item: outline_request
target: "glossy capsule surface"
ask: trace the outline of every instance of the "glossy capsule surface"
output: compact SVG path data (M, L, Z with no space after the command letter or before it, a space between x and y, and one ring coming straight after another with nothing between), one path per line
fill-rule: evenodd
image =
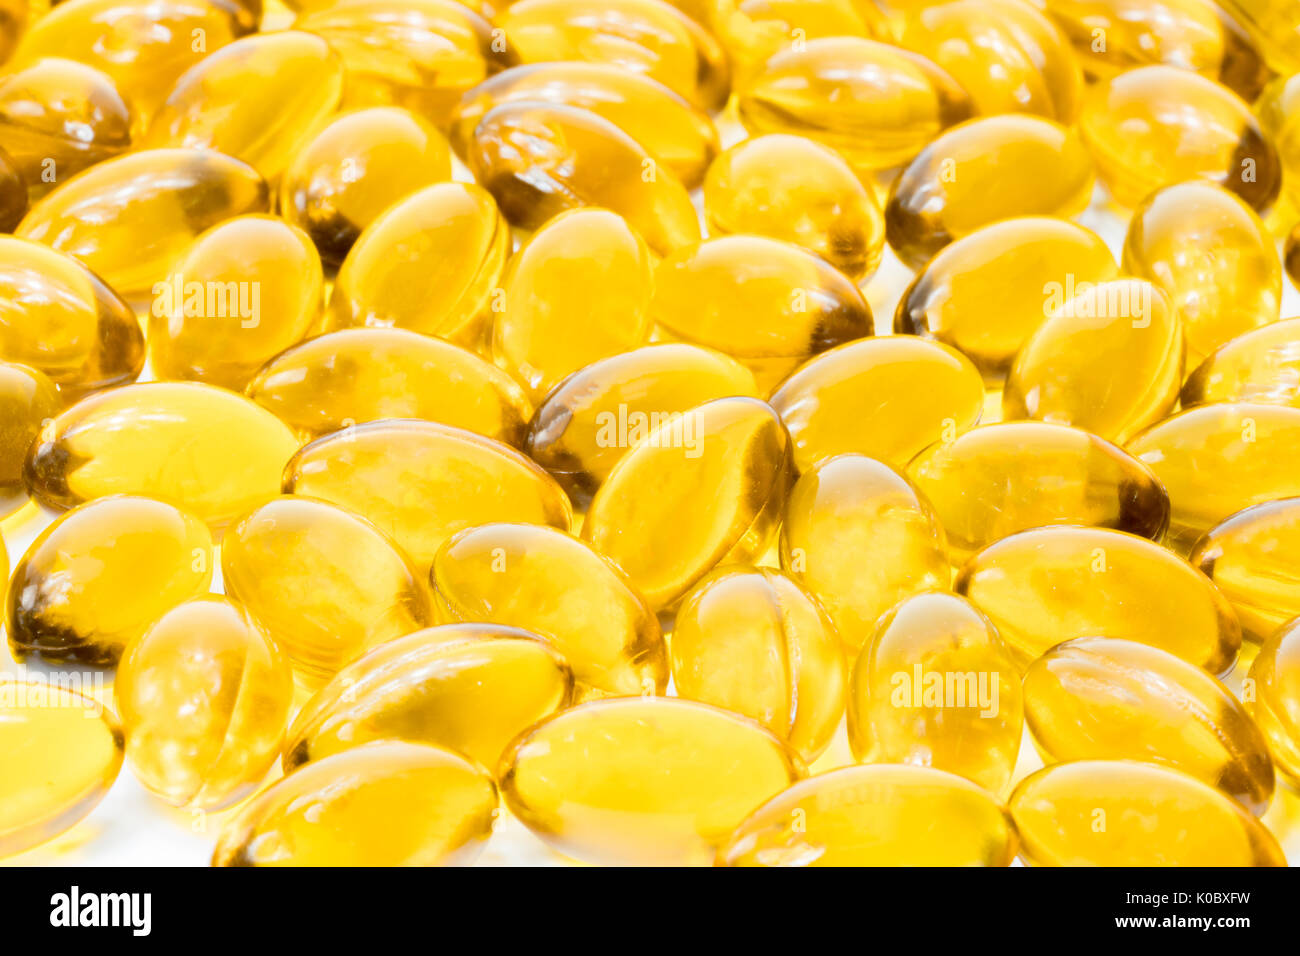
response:
M395 202L427 186L451 179L450 149L443 135L410 111L394 107L374 107L335 117L292 155L280 184L279 207L286 220L304 230L311 238L325 263L336 265L342 262L364 228Z
M399 741L381 741L344 751L314 762L281 779L253 798L222 830L212 858L213 866L438 866L467 865L479 855L492 831L497 804L497 791L488 772L468 759L448 749Z
M779 544L780 566L814 595L830 615L849 654L854 656L874 633L878 617L907 596L931 589L947 589L950 574L943 531L929 502L902 474L882 462L858 455L842 455L823 461L799 477L785 506Z
M582 539L620 566L655 610L671 605L713 567L725 561L745 562L763 554L773 538L790 480L789 437L774 410L756 399L735 397L716 400L667 418L624 455L591 501L582 530Z
M283 497L267 503L242 519L223 539L221 560L225 590L260 620L283 649L306 685L318 684L370 648L433 623L429 598L415 570L391 540L363 518L327 503L306 498Z
M1265 642L1252 665L1248 677L1254 693L1247 699L1247 707L1266 738L1277 766L1294 783L1300 783L1300 628L1293 624L1281 628Z
M209 809L227 807L253 792L278 756L292 701L293 685L288 661L263 627L242 608L223 598L214 596L184 603L168 612L128 649L119 666L114 684L115 699L127 737L127 756L137 777L149 790L173 805Z
M1285 858L1273 835L1240 804L1195 777L1169 767L1122 760L1083 760L1049 766L1022 781L1010 798L1009 809L1019 832L1022 858L1034 866L1286 866Z
M966 779L930 767L886 764L843 768L806 779L759 807L733 832L717 853L718 866L1009 866L1016 855L1017 837L1006 810L985 790Z
M1300 115L1300 82L1290 69L1268 83L1252 107L1261 127L1274 144L1285 172L1283 186L1288 202L1280 211L1293 216L1300 193L1300 186L1295 181L1293 172L1300 163Z
M441 544L462 528L494 521L513 521L551 525L567 530L572 520L571 506L562 490L542 469L509 446L454 427L413 420L367 422L321 438L299 450L284 471L284 492L327 500L366 517L394 539L413 560L420 573L427 571Z
M1234 14L1249 30L1261 47L1268 63L1277 72L1288 74L1300 71L1300 24L1297 20L1293 6L1285 0L1223 0L1223 6Z
M704 185L704 207L710 235L751 234L794 243L822 257L850 279L858 282L876 270L884 246L884 221L878 203L849 166L834 150L805 137L776 133L745 140L725 152L710 166Z
M475 129L466 161L476 180L494 195L509 221L522 228L535 229L560 212L586 205L601 206L621 215L660 257L700 239L699 220L685 187L668 168L661 168L645 147L608 120L591 111L571 106L524 101L505 103L488 111Z
M1153 645L1211 673L1225 674L1233 667L1241 641L1240 625L1228 602L1207 577L1158 545L1136 536L1098 528L1068 527L1041 527L1003 538L973 557L958 574L954 587L990 617L1022 667L1063 641L1084 637L1118 638ZM1088 596L1086 603L1076 600L1081 593Z
M902 296L894 316L894 331L935 339L964 353L980 370L988 384L1002 383L1022 345L1054 307L1074 297L1082 283L1105 281L1117 276L1118 266L1103 240L1092 231L1068 221L1046 217L1022 217L990 224L944 247L919 273Z
M1099 176L1117 202L1132 208L1157 188L1187 179L1200 178L1212 181L1242 197L1256 211L1270 208L1280 191L1282 167L1274 145L1264 134L1248 105L1226 88L1195 73L1168 65L1140 67L1096 84L1087 92L1078 128L1096 163Z
M1100 437L1121 443L1143 428L1165 417L1177 403L1184 365L1183 323L1180 314L1161 288L1139 279L1117 279L1092 285L1052 311L1026 341L1017 356L1002 395L1003 420L1030 419L1077 426Z
M128 153L85 170L35 204L15 230L15 235L41 242L80 260L120 295L128 299L147 296L154 285L165 278L171 265L200 233L219 222L238 215L266 211L269 202L266 184L250 166L214 151L165 149Z
M57 414L62 404L56 387L42 372L24 365L0 362L0 518L21 507L28 497L23 478L23 462L28 449L45 421Z
M352 425L381 419L406 418L422 419L462 428L516 446L521 446L533 408L521 386L505 372L471 352L443 340L398 328L346 329L315 337L289 348L266 363L249 382L245 394L280 418L307 441Z
M486 768L495 768L505 747L521 732L572 703L573 675L561 655L528 631L494 624L457 624L416 632L379 646L345 668L314 695L297 715L286 740L283 762L286 770L375 740L394 739L439 745L463 753Z
M569 493L575 503L584 507L628 449L650 434L655 425L712 400L729 397L760 397L753 374L736 360L713 350L679 342L647 346L597 361L564 380L539 406L529 426L525 449L531 458L547 469Z
M47 841L75 825L101 801L115 780L122 764L124 740L120 726L112 713L88 697L46 682L0 680L0 745L6 755L6 772L0 787L0 856L8 856Z
M195 516L162 501L132 495L95 500L59 517L37 537L14 569L6 597L5 616L10 649L18 660L33 654L51 662L106 666L116 663L125 648L171 608L208 591L213 571L212 538L206 526Z
M1092 161L1076 132L1050 120L1033 116L1003 115L971 120L946 131L927 145L894 182L884 211L889 244L904 263L918 269L947 244L990 223L1019 216L1043 215L1070 218L1089 206L1094 181Z
M560 713L518 738L501 760L501 786L506 805L531 830L562 853L591 862L657 865L704 864L710 862L717 847L754 807L790 786L803 775L801 763L773 734L747 718L698 702L656 697L596 701Z
M675 618L671 647L674 686L679 696L708 703L755 719L785 741L809 763L829 746L844 709L845 671L840 639L826 613L812 596L790 577L771 569L733 564L711 573L685 596Z

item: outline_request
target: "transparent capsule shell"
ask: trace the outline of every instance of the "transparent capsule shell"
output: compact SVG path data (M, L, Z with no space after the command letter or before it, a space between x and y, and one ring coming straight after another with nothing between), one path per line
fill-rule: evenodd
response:
M1293 783L1300 782L1300 630L1294 624L1280 628L1265 642L1252 665L1247 678L1254 693L1247 698L1246 705L1267 740L1277 767Z
M0 518L22 507L29 497L23 478L23 462L27 451L45 421L58 413L62 403L55 385L39 370L14 363L0 362Z

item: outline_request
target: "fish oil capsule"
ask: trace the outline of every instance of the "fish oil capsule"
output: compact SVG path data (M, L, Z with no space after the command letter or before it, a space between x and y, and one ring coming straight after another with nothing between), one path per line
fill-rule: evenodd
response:
M130 148L136 117L107 74L89 66L66 59L48 58L0 78L0 140L27 185L30 198L36 200L79 171Z
M875 271L884 247L884 219L876 200L841 157L831 149L801 136L772 134L743 141L723 154L710 168L704 186L704 204L710 235L740 233L758 235L793 243L819 255L852 280L860 281Z
M41 371L21 365L0 361L0 518L22 507L28 497L22 474L23 461L30 446L45 420L57 414L61 403L56 387Z
M342 115L332 120L293 155L280 185L279 208L286 219L308 233L326 264L339 265L364 229L393 203L429 185L451 179L450 149L444 137L415 114L396 107L376 107Z
M1048 766L1020 782L1008 806L1019 833L1022 857L1034 866L1286 866L1286 859L1272 834L1240 804L1189 774L1169 767L1124 760L1084 760Z
M786 742L809 763L827 748L844 711L845 674L842 647L833 625L817 601L792 579L772 569L733 565L711 573L686 595L676 615L671 644L674 685L679 696L708 703L753 718Z
M1016 115L1003 115L971 120L946 131L924 148L894 182L884 211L889 244L905 264L918 269L945 245L995 221L1028 215L1074 216L1088 207L1093 189L1093 161L1075 131L1046 119Z
M858 762L908 764L932 767L965 777L995 794L1003 792L1011 778L1021 744L1023 713L1020 676L992 623L963 597L931 591L906 598L880 618L875 633L856 658L849 686L848 705L849 740Z
M1230 515L1249 506L1277 498L1300 495L1300 475L1290 466L1300 452L1300 409L1282 406L1233 403L1197 407L1174 416L1138 434L1125 446L1131 455L1148 465L1166 489L1173 508L1165 545L1182 554L1188 553L1197 539Z
M755 810L730 836L717 853L718 866L1009 866L1015 858L1017 839L1007 812L988 791L959 776L928 767L889 764L842 768L801 781Z
M38 536L16 566L7 593L5 613L10 649L18 660L34 654L50 662L107 666L116 663L125 648L172 607L208 591L213 571L212 537L200 519L166 502L135 496L115 496L92 501L59 517Z
M935 339L968 355L990 385L1003 382L1019 349L1054 307L1073 298L1082 284L1108 280L1117 276L1118 266L1103 240L1091 231L1068 221L1046 217L1026 217L1002 221L982 228L944 247L919 273L901 298L894 317L894 331Z
M464 757L443 748L391 740L370 743L310 763L258 793L223 829L213 855L212 866L454 866L470 864L479 855L491 834L498 802L495 785L486 770Z
M312 442L295 455L284 471L284 492L323 499L365 516L393 539L414 561L419 573L426 573L442 543L463 528L498 520L551 525L567 531L572 521L571 507L562 490L542 469L511 447L460 429L429 422L398 420L373 422L350 427Z
M1278 768L1294 782L1300 782L1300 629L1295 624L1280 629L1263 644L1247 676L1254 694L1247 699L1247 707L1266 738Z
M1300 189L1294 181L1293 171L1300 167L1300 116L1300 79L1289 70L1268 84L1252 107L1261 127L1276 147L1284 170L1289 174L1283 177L1283 189L1288 202L1282 209L1293 216L1300 199Z
M533 408L522 388L510 376L473 353L445 341L402 329L347 329L315 337L285 350L262 367L246 388L246 394L294 429L306 441L354 424L388 418L417 418L459 427L516 446L522 445Z
M326 503L305 498L283 497L265 504L242 519L223 540L221 561L225 591L252 612L267 628L307 685L318 685L366 650L432 623L432 612L426 591L411 564L389 538L361 517Z
M115 698L127 736L127 756L135 774L148 789L172 805L215 810L232 805L254 791L278 756L292 701L293 685L288 661L262 626L243 609L223 598L214 596L183 603L165 614L148 632L132 643L121 662L114 685Z
M339 271L330 301L327 331L358 326L406 328L474 348L481 340L485 320L512 244L508 225L490 195L476 185L450 182L427 187L390 207L361 232Z
M790 479L789 437L772 408L755 399L735 397L716 400L666 419L623 455L591 502L582 531L582 538L621 567L655 610L670 606L711 569L722 562L745 562L764 554L774 535Z
M1274 790L1274 768L1263 736L1239 701L1214 677L1173 655L1146 644L1106 637L1084 637L1057 645L1029 666L1024 683L1026 718L1038 747L1053 762L1081 759L1133 759L1174 766L1232 796L1258 817L1267 809Z
M5 0L0 5L0 63L6 61L12 53L28 23L28 0Z
M541 636L566 657L583 696L663 694L669 681L667 653L658 620L644 599L616 566L584 543L551 528L524 524L494 523L465 529L448 540L435 557L430 575L440 616L446 621L488 622L522 628Z
M870 309L857 286L823 260L796 245L757 236L726 236L706 241L665 258L656 266L651 314L661 337L711 347L734 357L751 369L761 389L772 387L805 359L834 345L871 335L874 326Z
M622 216L660 257L700 239L699 220L684 185L667 169L661 169L646 149L615 125L593 112L569 106L523 101L503 104L490 110L477 125L466 161L476 179L495 196L505 214L517 227L535 229L560 212L585 205L602 206Z
M737 94L739 118L751 134L783 132L805 135L837 150L858 170L885 169L908 161L942 130L972 115L971 99L945 71L918 54L871 40L853 37L819 38L772 57L753 80Z
M639 865L681 865L709 863L717 847L753 808L802 777L801 761L773 734L747 718L701 703L671 698L653 697L601 700L561 712L518 738L502 758L501 785L506 805L530 829L558 851L588 862Z
M219 153L202 150L162 149L128 153L87 169L35 204L24 218L14 234L46 244L79 260L127 300L147 297L154 285L165 278L170 267L200 233L223 220L242 214L267 211L267 185L250 166Z
M118 775L123 757L124 736L114 715L92 699L48 682L27 682L0 680L0 749L5 755L6 772L0 785L0 856L8 856L45 842L79 822L101 801Z
M1002 396L1003 419L1032 419L1077 426L1106 439L1122 443L1139 430L1165 417L1177 403L1184 362L1183 322L1166 294L1159 288L1139 279L1117 279L1091 285L1051 312L1041 326L1028 338L1017 355Z
M1096 84L1087 92L1078 128L1096 163L1099 176L1117 202L1132 208L1157 188L1195 177L1212 181L1238 195L1257 211L1271 207L1280 190L1282 171L1277 151L1260 127L1247 104L1230 91L1205 77L1176 67L1159 65L1137 68Z
M1158 541L1170 521L1170 501L1152 469L1110 442L1077 428L1037 422L1016 422L982 426L919 454L908 467L909 476L932 503L944 527L954 564L1011 533L1043 525L1076 524L1113 528Z
M287 737L283 760L285 770L376 740L397 739L438 745L463 753L485 767L495 768L505 747L524 730L571 704L574 676L561 656L530 632L495 624L445 625L411 634L377 647L348 666L318 692L297 715Z
M722 353L689 344L667 343L644 347L592 363L560 383L538 408L530 424L525 449L531 458L551 472L577 504L584 507L627 450L649 435L653 428L703 403L726 397L760 397L752 372Z
M1278 320L1282 291L1281 269L1274 243L1260 219L1249 206L1232 193L1207 182L1191 181L1164 188L1146 199L1132 214L1121 261L1124 272L1147 279L1168 292L1182 319L1191 365L1235 336Z
M885 463L858 455L843 455L823 461L803 474L793 488L785 507L780 538L780 564L783 569L819 599L833 621L848 652L854 656L873 634L878 618L906 596L933 589L946 589L951 579L943 532L930 504L912 483Z
M563 378L593 362L644 345L650 334L650 305L654 290L653 257L641 238L620 215L603 209L581 208L562 213L543 225L510 260L494 310L492 352L496 363L526 385L534 402L542 398Z
M298 446L292 432L273 415L239 395L200 383L150 383L123 387L89 396L62 412L42 429L29 453L24 474L34 498L52 508L66 509L95 498L121 493L150 495L181 504L216 530L276 493L281 471ZM238 455L232 455L231 441L238 441Z
M484 81L464 96L452 115L450 133L452 145L460 155L467 155L478 123L489 110L505 103L534 101L578 107L594 112L627 133L689 188L699 185L719 148L718 133L708 115L653 78L606 63L558 62L516 66Z
M502 11L496 22L505 32L507 43L524 63L573 60L607 63L625 70L650 76L698 107L709 110L721 109L729 94L727 57L715 38L697 22L661 0L519 0Z
M15 162L7 153L0 149L0 230L11 233L21 221L28 211L28 189L26 183Z
M277 217L259 215L230 218L201 234L172 269L167 279L154 289L155 296L150 309L148 337L153 371L159 378L201 381L241 390L265 361L304 337L322 310L324 280L319 255L307 233Z
M1105 529L1066 526L1037 528L1009 536L981 551L959 572L954 587L988 615L1022 667L1063 641L1094 635L1149 644L1215 674L1227 674L1235 661L1241 641L1240 626L1230 606L1207 577L1161 547L1142 538Z
M1249 30L1252 36L1260 46L1270 66L1279 73L1290 74L1300 70L1300 24L1297 20L1292 3L1281 0L1223 0L1223 6L1234 14Z

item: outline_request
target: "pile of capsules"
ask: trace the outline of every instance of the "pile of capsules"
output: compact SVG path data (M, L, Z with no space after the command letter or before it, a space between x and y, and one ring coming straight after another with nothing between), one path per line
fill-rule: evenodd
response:
M466 864L509 819L572 859L611 864L1286 865L1278 837L1260 818L1300 784L1300 322L1281 318L1284 272L1299 279L1300 160L1300 0L967 0L877 4L864 0L307 0L262 9L259 0L2 0L0 30L0 512L12 543L32 521L46 522L11 568L1 547L10 676L0 682L0 855L46 842L91 812L127 762L142 785L167 804L223 815L214 865ZM1128 224L1120 259L1085 222L1099 206ZM905 276L891 321L879 313L886 270ZM1045 767L1015 779L1025 730ZM70 680L98 674L112 682L98 698Z

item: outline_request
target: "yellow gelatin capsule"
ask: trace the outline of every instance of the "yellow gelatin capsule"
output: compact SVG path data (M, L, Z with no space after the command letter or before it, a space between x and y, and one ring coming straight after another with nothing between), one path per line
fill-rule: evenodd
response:
M929 767L885 764L843 768L803 780L754 811L731 835L717 854L718 866L962 866L1007 867L1015 859L1017 838L1007 812L992 794L962 777Z
M28 0L4 0L0 5L0 63L8 60L28 23Z
M33 653L50 662L105 666L115 664L126 647L172 607L208 591L213 571L212 537L205 525L192 515L160 500L131 496L115 496L91 502L60 516L37 537L15 568L6 597L6 629L11 651L19 660Z
M488 622L522 628L543 637L567 659L583 696L663 694L669 681L667 653L657 617L619 568L584 543L552 528L523 524L494 523L466 529L448 540L433 561L431 579L439 612L445 621Z
M753 80L738 92L739 119L752 134L784 132L807 136L838 150L857 170L885 169L908 161L942 130L971 116L970 97L947 73L921 55L872 40L853 37L819 38L772 57Z
M1151 468L1115 445L1079 428L1036 422L1019 422L982 426L919 454L908 467L909 475L931 501L945 529L954 564L1013 532L1044 525L1077 524L1118 529L1158 541L1170 522L1170 499Z
M654 260L642 239L620 215L603 209L581 208L562 213L543 225L512 258L503 279L501 295L494 304L492 351L496 363L526 385L534 401L543 397L563 378L595 361L633 349L645 343L651 330L650 305L654 290Z
M1104 241L1088 229L1064 220L1046 217L1023 217L990 224L944 247L914 279L897 306L893 331L933 338L968 355L990 385L1002 383L1024 341L1040 326L1052 309L1074 297L1081 284L1108 280L1116 276L1119 268Z
M865 763L895 763L932 767L970 779L993 794L1002 793L1010 781L1020 748L1024 715L1019 674L1008 651L989 619L962 597L932 591L908 597L884 615L853 666L848 699L849 740L856 760Z
M1137 435L1126 446L1129 453L1149 466L1166 490L1173 507L1166 545L1185 555L1199 537L1229 516L1249 506L1274 499L1300 495L1300 474L1292 466L1300 452L1300 408L1243 403L1200 406L1175 415Z
M523 63L574 60L611 64L626 71L648 75L702 109L720 110L729 95L728 59L715 38L697 22L662 0L523 0L510 4L495 21L505 31L506 41Z
M351 427L319 439L301 449L284 470L284 492L324 499L365 516L392 537L414 561L420 573L426 572L444 541L463 528L496 520L552 525L568 531L572 520L571 506L562 490L545 471L509 446L458 428L414 420L378 421Z
M1009 808L1020 837L1022 857L1033 866L1286 866L1285 856L1270 832L1242 805L1197 778L1170 767L1124 760L1083 760L1049 766L1022 781L1010 798Z
M344 751L306 765L258 794L223 829L212 857L213 866L361 866L455 866L473 863L491 834L498 803L496 787L487 771L463 756L443 748L398 741L380 741Z
M1300 70L1300 23L1293 3L1288 0L1222 0L1224 6L1241 20L1261 48L1270 66L1279 73L1290 74Z
M990 617L1022 667L1063 641L1092 635L1151 644L1213 674L1226 674L1234 664L1241 642L1240 627L1231 607L1207 577L1171 553L1146 539L1105 529L1066 526L1037 528L1004 538L977 554L960 572L954 586Z
M753 718L786 742L809 763L828 747L844 710L845 672L841 642L829 618L814 598L789 576L767 568L732 566L715 570L686 595L677 613L671 643L673 680L678 696L707 703Z
M1157 188L1193 178L1207 179L1242 197L1256 211L1271 207L1281 188L1282 170L1277 151L1245 103L1231 91L1198 74L1171 66L1157 65L1137 68L1096 84L1086 94L1078 129L1093 156L1099 176L1117 202L1133 208Z
M498 284L512 245L509 227L490 195L476 185L448 182L424 188L390 207L361 232L340 269L332 292L326 326L328 331L357 326L406 328L471 347L479 345L493 292Z
M11 232L16 228L28 211L28 188L13 159L0 148L0 230Z
M1020 349L1002 395L1003 420L1032 419L1075 426L1121 444L1139 430L1164 418L1177 402L1184 364L1183 321L1162 289L1140 279L1117 279L1091 285L1051 312Z
M705 212L711 236L736 233L758 235L793 243L819 255L851 279L858 282L874 272L883 252L885 230L882 213L876 200L837 152L803 136L772 134L743 141L719 157L710 168L704 186Z
M700 239L699 219L683 184L666 168L660 168L648 151L632 137L596 113L575 107L523 101L505 103L490 110L477 125L466 161L476 180L492 193L511 222L525 229L536 229L562 211L586 205L600 206L620 214L660 257Z
M1024 680L1026 718L1038 748L1053 762L1087 759L1130 759L1170 765L1199 778L1235 798L1258 817L1267 809L1274 790L1274 771L1265 739L1237 698L1220 681L1176 656L1146 644L1106 637L1086 637L1059 644L1030 665Z
M148 338L153 371L158 378L201 381L237 390L242 389L264 362L303 338L318 318L323 305L324 280L320 258L308 234L276 217L262 215L231 218L200 234L160 286L156 286L150 310Z
M1248 678L1253 686L1254 696L1247 700L1247 707L1266 738L1277 766L1295 783L1300 784L1300 627L1293 625L1279 629L1263 646L1250 669Z
M928 501L906 478L882 462L858 455L843 455L824 461L804 473L792 489L784 513L780 539L780 566L819 599L834 622L847 651L854 657L874 632L878 618L905 597L931 589L946 589L951 579L943 531Z
M518 738L501 760L501 788L507 807L531 830L562 853L590 862L639 865L708 864L719 845L754 807L790 786L803 775L802 763L776 736L749 719L702 703L671 698L651 697L597 701L559 713Z
M1094 183L1092 160L1075 131L1047 119L1017 115L1002 115L967 121L943 133L923 149L894 182L884 211L889 244L905 264L919 269L945 245L990 223L1019 216L1043 215L1069 218L1083 211L1089 205Z
M94 809L115 781L123 760L124 737L115 716L95 701L49 682L0 681L0 749L5 755L6 772L0 785L0 856L11 855L42 843L72 827Z
M1295 180L1294 171L1300 168L1300 78L1291 71L1300 69L1300 63L1269 83L1255 102L1253 108L1263 130L1276 146L1284 171L1283 189L1288 201L1279 211L1294 216L1300 201L1300 185Z
M1209 182L1191 181L1164 188L1146 199L1133 213L1124 245L1122 261L1123 272L1149 280L1167 291L1182 318L1190 362L1194 364L1232 338L1278 319L1282 292L1282 272L1274 242L1256 213L1237 196Z
M495 768L505 747L521 732L572 703L573 675L562 657L530 632L498 625L466 624L429 628L386 643L346 667L310 699L296 717L288 735L283 758L285 770L376 740L393 739L443 746L467 755L485 767Z
M756 399L737 397L714 400L682 414L670 416L627 452L592 499L582 530L582 538L621 567L655 610L670 606L715 566L723 562L746 562L763 554L773 538L790 480L789 437L774 410Z
M509 375L473 353L445 341L402 329L344 329L313 338L290 348L270 360L251 380L245 394L280 418L307 441L355 424L390 418L422 419L462 428L516 446L522 445L533 408L522 388Z
M136 776L150 791L174 805L212 810L230 806L253 792L278 757L293 697L293 682L287 658L262 627L243 608L215 595L174 607L130 647L120 663L113 689L127 739L127 757Z
M126 299L145 298L199 234L217 223L241 214L267 211L268 195L266 184L250 166L220 153L202 150L161 149L125 154L87 169L35 204L17 227L15 234L50 246L78 259Z
M23 461L30 446L45 421L57 414L62 404L57 389L47 376L34 368L0 361L0 518L14 511L25 503L28 497L23 478Z
M651 156L690 188L700 183L719 148L718 133L708 115L665 86L646 75L606 63L556 62L516 66L484 81L464 96L451 117L450 141L458 153L467 156L477 124L489 110L505 103L529 101L568 105L592 111L614 124L643 146Z
M726 236L706 241L665 258L656 266L651 314L661 337L710 347L730 355L752 369L760 387L768 389L806 359L833 346L873 334L872 314L861 292L850 280L816 255L789 243L757 236Z
M703 403L726 397L760 397L752 372L722 353L689 344L668 343L648 346L595 362L566 379L540 404L530 424L525 451L557 479L578 505L585 506L628 449L650 434L653 428Z
M282 469L299 445L291 431L270 413L234 392L198 383L150 383L123 387L89 396L61 413L43 428L29 452L24 475L35 499L53 508L66 509L95 498L121 493L150 495L182 504L216 530L276 493ZM232 454L232 442L237 443L238 454Z

